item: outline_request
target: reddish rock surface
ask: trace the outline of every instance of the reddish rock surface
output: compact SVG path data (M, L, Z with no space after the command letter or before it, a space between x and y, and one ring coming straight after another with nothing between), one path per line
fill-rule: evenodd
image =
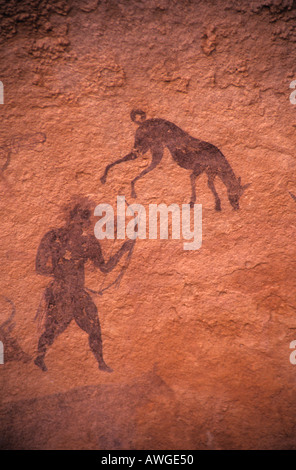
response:
M296 366L290 363L290 342L296 339L295 259L296 202L289 193L296 194L295 126L296 106L290 103L290 83L296 79L296 6L293 0L218 1L108 0L36 1L0 2L1 40L1 80L4 85L4 105L0 105L1 123L1 284L0 339L4 344L5 365L0 365L0 447L9 449L295 449ZM132 109L143 109L149 118L167 119L194 137L213 143L223 152L235 173L248 187L241 198L239 211L232 210L224 184L217 179L216 187L222 201L222 212L217 211L204 173L196 180L197 200L203 207L203 245L198 251L183 251L183 240L138 240L118 288L112 287L101 296L92 295L100 316L105 362L115 371L111 374L99 370L85 334L73 321L51 346L46 356L47 373L34 365L40 332L34 319L43 294L51 279L35 272L35 257L42 238L50 229L64 227L64 209L74 195L115 205L117 195L125 195L129 203L134 202L130 195L130 181L149 164L151 154L111 169L105 186L100 181L105 166L131 151L137 126L129 119ZM166 149L161 165L137 183L138 202L147 207L149 203L189 203L191 193L189 172L177 166ZM85 267L85 287L96 290L113 282L126 261L124 257L117 268L105 278L89 261ZM102 241L101 246L106 260L118 250L123 241Z

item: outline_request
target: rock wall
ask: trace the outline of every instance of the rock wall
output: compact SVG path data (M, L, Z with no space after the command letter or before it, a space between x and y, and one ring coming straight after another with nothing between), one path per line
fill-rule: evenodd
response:
M4 345L4 364L0 366L0 447L4 449L292 449L296 448L295 427L296 367L290 362L290 343L296 339L295 258L296 189L295 130L296 105L290 102L290 83L296 79L296 3L292 0L219 1L175 0L83 0L57 1L0 1L1 39L1 80L4 87L4 104L0 104L1 124L1 282L0 339ZM137 239L135 243L121 240L95 240L93 208L103 202L116 207L117 195L125 195L128 204L189 204L192 191L190 173L196 178L196 202L202 205L203 241L200 250L183 251L183 239ZM134 150L135 134L148 125L147 135L135 142L137 157L110 169L104 185L104 167ZM163 152L163 157L151 172L136 182L136 200L131 193L131 181ZM132 109L146 112L146 125L141 114L131 120ZM215 186L221 204L215 199L211 181L216 175Z

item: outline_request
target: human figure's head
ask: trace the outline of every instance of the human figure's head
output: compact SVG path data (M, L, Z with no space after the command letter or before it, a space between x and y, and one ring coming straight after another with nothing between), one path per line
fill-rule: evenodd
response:
M67 218L67 223L74 226L79 227L83 230L89 228L91 224L91 220L94 212L95 205L88 197L74 196L71 201L66 208Z
M141 124L146 120L146 113L143 111L139 109L135 109L131 111L130 116L132 121L140 125Z

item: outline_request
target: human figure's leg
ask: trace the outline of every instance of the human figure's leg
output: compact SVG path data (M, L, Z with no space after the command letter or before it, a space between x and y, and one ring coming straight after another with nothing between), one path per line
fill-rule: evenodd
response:
M37 356L34 363L44 371L48 371L44 361L45 355L49 346L51 346L56 338L66 329L74 316L69 311L71 307L65 301L62 305L61 299L57 300L52 290L47 288L46 295L46 310L45 315L46 315L44 331L40 337L38 343Z
M111 368L107 366L103 358L103 349L102 344L101 329L96 305L93 302L90 296L85 292L76 306L74 314L74 318L78 326L89 335L89 342L90 348L94 355L99 365L99 369L108 372L112 372Z

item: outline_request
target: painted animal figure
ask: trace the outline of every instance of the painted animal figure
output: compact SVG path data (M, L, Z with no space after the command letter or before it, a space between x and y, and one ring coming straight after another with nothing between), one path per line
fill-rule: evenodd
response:
M106 182L107 175L109 171L114 165L136 159L150 150L152 156L152 160L149 166L131 181L131 193L132 197L136 198L135 184L138 180L153 170L162 160L165 148L168 149L172 157L180 167L191 171L190 177L191 185L191 196L190 205L192 208L196 200L196 190L195 188L196 178L203 173L206 173L208 180L208 186L215 198L215 210L221 211L221 202L215 187L214 182L216 176L220 177L227 189L228 197L230 203L234 210L239 209L239 200L245 190L250 184L241 186L241 179L236 177L230 165L225 157L217 147L210 143L194 138L173 123L163 119L146 119L146 113L140 110L133 110L131 113L131 120L139 125L135 137L134 148L129 154L122 158L115 161L107 166L101 180L103 184Z

